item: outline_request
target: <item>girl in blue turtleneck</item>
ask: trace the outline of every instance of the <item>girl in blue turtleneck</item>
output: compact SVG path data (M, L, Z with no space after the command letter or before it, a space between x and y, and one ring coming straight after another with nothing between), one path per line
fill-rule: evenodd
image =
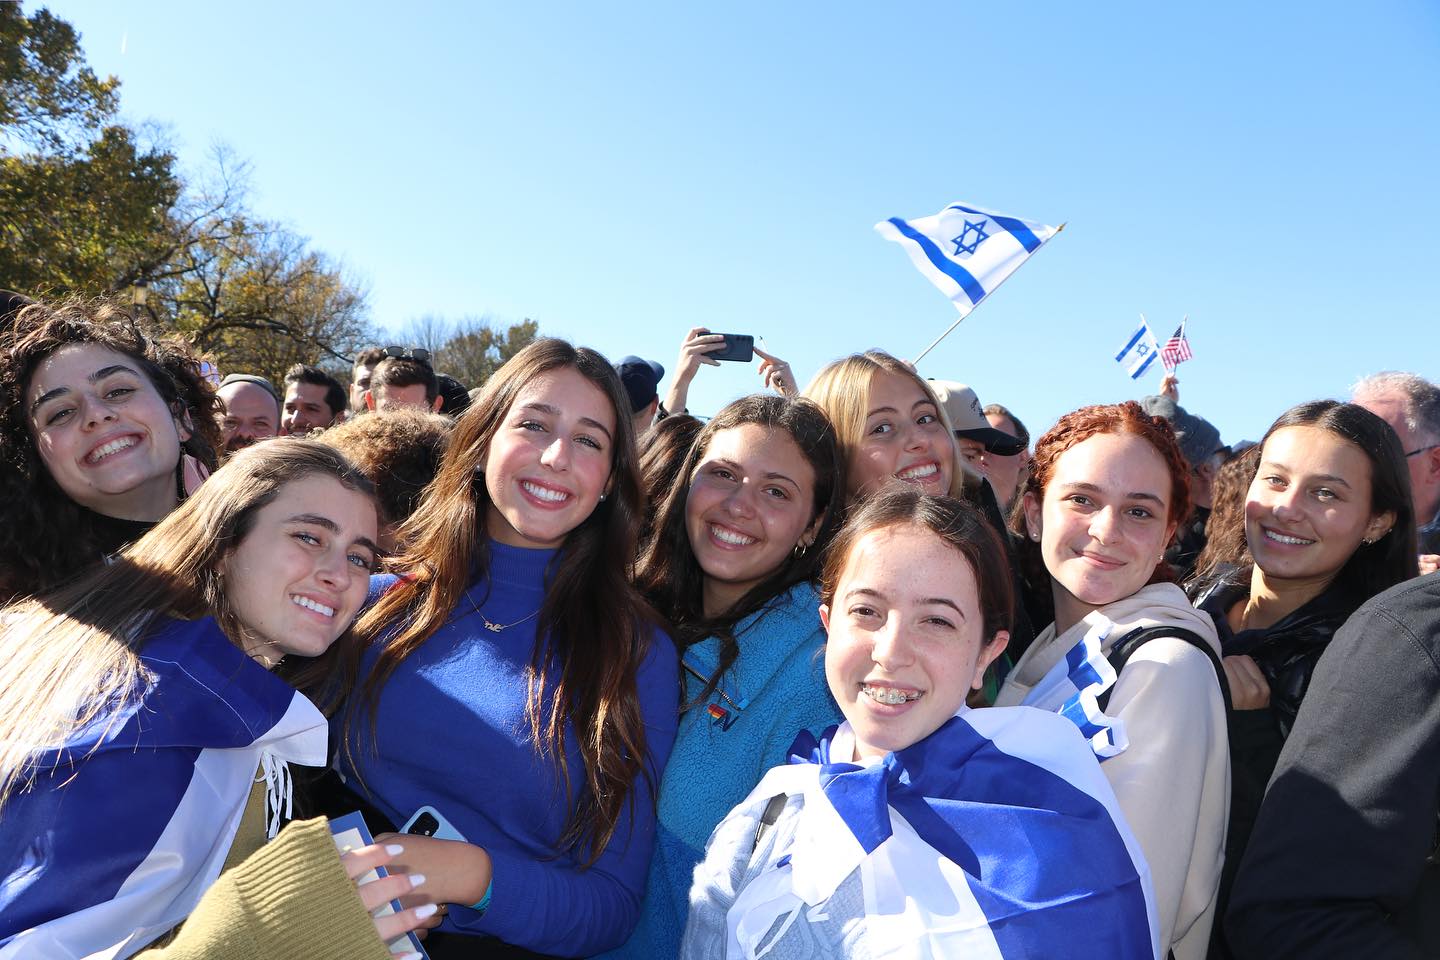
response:
M351 788L394 825L406 823L422 805L432 807L464 840L406 836L403 867L427 877L423 890L445 906L445 919L426 942L432 956L590 955L624 942L636 920L654 833L654 795L675 734L678 690L675 650L628 579L640 495L631 422L619 379L603 356L556 340L540 340L509 361L458 424L438 477L401 535L400 577L376 580L377 599L357 628L375 640L361 664L363 678L339 724L344 738L337 765Z

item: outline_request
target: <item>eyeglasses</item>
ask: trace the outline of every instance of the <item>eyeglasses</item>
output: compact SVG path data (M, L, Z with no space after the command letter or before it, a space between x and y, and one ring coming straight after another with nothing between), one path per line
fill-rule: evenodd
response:
M1430 444L1405 453L1404 455L1407 459L1435 448L1440 447L1440 444Z
M393 358L405 360L412 360L424 364L429 365L431 361L431 352L423 348L415 348L392 345L384 348L384 353L387 358Z

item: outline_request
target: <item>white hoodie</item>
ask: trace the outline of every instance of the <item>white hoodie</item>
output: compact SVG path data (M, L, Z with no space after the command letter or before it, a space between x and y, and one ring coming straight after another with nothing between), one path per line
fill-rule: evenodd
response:
M1123 720L1131 743L1125 752L1101 764L1149 864L1155 889L1162 955L1167 945L1177 960L1203 960L1207 951L1223 857L1230 793L1228 739L1223 701L1210 660L1186 641L1161 637L1137 649L1120 672L1105 713ZM1116 624L1101 647L1107 655L1113 643L1135 628L1168 625L1184 628L1205 638L1219 655L1219 640L1209 615L1194 609L1175 584L1152 584L1097 611ZM1058 637L1053 622L1036 638L999 690L995 706L1016 706L1082 636L1090 626L1083 620Z

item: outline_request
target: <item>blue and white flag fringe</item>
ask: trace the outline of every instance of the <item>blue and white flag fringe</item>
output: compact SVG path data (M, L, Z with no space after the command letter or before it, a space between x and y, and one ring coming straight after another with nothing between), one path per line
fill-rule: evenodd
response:
M875 230L883 237L901 244L917 268L952 301L963 318L1061 228L1003 215L963 203L952 203L936 215L910 220L892 217L875 225Z
M1098 757L1103 760L1120 754L1128 748L1129 742L1123 720L1105 715L1098 706L1098 697L1112 687L1118 677L1102 651L1102 645L1115 625L1098 613L1093 613L1086 619L1091 625L1081 639L1050 669L1025 698L1024 705L1060 714L1078 727Z
M145 694L126 713L89 726L68 743L37 758L34 787L10 799L0 829L0 957L4 960L95 960L128 957L184 920L221 872L257 777L263 771L272 817L289 810L289 763L323 767L327 757L328 722L312 703L248 657L209 619L195 622L156 620L140 655L147 674ZM279 820L268 821L272 836Z
M1132 379L1138 379L1146 373L1159 354L1159 346L1143 315L1140 324L1122 349L1115 357L1115 361L1125 366L1128 376Z

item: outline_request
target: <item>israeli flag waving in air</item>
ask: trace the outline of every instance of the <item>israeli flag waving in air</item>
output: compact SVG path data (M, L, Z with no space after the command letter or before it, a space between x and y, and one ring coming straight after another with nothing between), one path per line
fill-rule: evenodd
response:
M1010 217L957 201L947 206L936 215L912 220L892 217L875 225L876 231L883 237L901 244L916 267L952 301L963 318L1027 259L1062 228Z
M1159 354L1159 346L1142 313L1140 325L1131 336L1125 345L1115 357L1115 361L1125 366L1127 374L1133 379L1138 379L1146 373Z

